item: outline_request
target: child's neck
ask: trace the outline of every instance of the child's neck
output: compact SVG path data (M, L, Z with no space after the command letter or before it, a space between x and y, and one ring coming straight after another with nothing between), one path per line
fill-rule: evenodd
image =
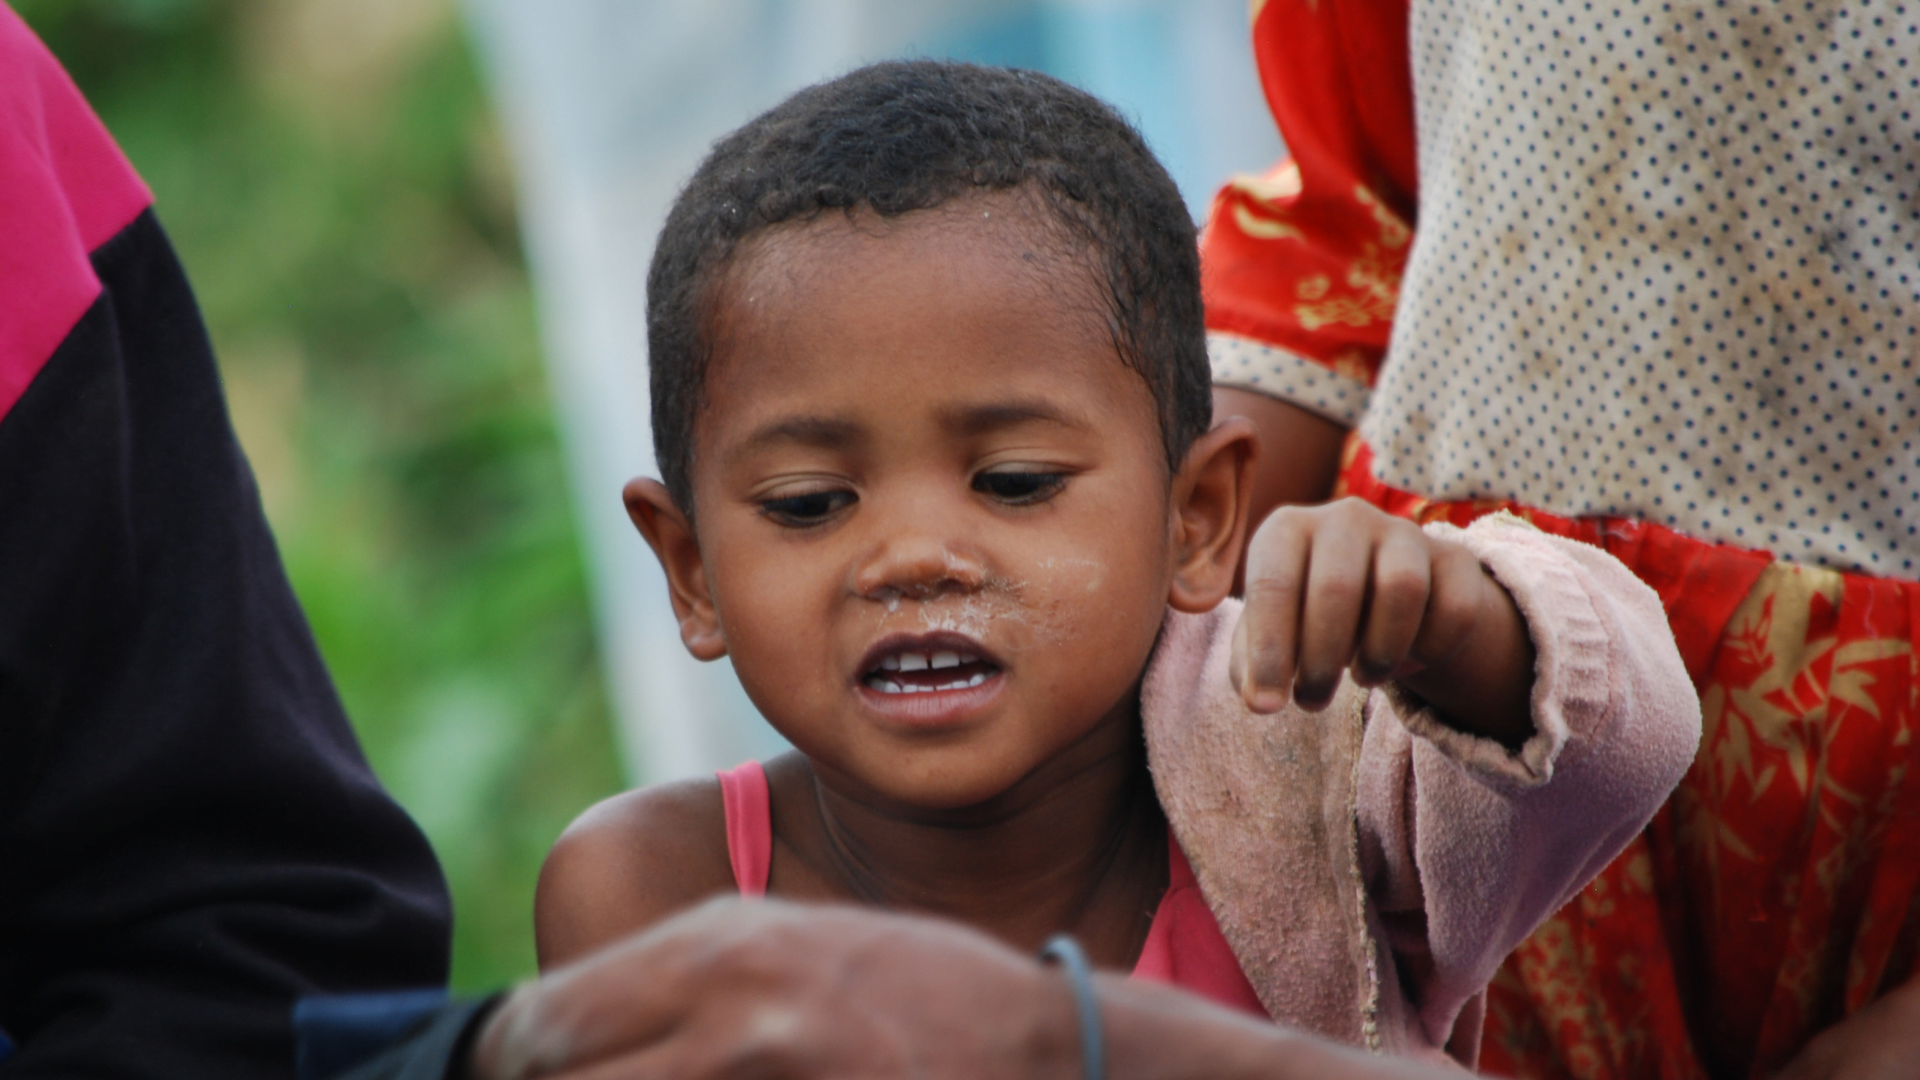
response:
M783 769L792 779L782 786L811 804L780 815L782 837L817 881L803 882L838 898L936 914L969 923L1021 948L1036 949L1053 932L1073 932L1098 965L1131 968L1168 881L1166 826L1147 771L1135 700L1129 700L1089 735L989 802L957 811L904 812L851 797L796 755Z

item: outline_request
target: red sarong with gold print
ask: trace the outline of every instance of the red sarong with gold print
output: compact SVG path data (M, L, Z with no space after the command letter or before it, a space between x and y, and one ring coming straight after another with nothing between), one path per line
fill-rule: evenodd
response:
M1920 928L1920 783L1914 727L1920 722L1920 585L1792 565L1762 553L1701 542L1654 524L1615 518L1567 519L1503 501L1434 503L1375 481L1366 447L1351 441L1341 489L1413 520L1462 523L1504 508L1551 532L1597 544L1619 558L1659 593L1704 707L1703 741L1693 768L1642 837L1511 957L1492 986L1481 1068L1492 1073L1533 1077L1626 1078L1765 1077L1783 1065L1818 1031L1913 975ZM1263 176L1236 178L1216 198L1202 244L1209 330L1253 339L1367 387L1384 360L1402 270L1417 218L1416 142L1406 0L1253 0L1253 43L1265 92L1293 157Z
M1920 720L1920 585L1792 565L1752 551L1700 542L1657 525L1612 518L1566 519L1505 501L1433 502L1375 481L1367 448L1355 437L1350 443L1338 493L1359 496L1401 517L1463 525L1496 509L1516 513L1548 532L1596 544L1621 560L1659 594L1703 704L1703 738L1693 768L1643 835L1576 899L1532 935L1505 964L1491 988L1482 1070L1528 1077L1665 1078L1771 1074L1816 1032L1913 975L1920 934L1920 782L1914 735Z

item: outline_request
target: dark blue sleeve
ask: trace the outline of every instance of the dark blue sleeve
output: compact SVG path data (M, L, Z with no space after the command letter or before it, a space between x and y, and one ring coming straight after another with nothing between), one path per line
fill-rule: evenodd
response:
M296 1080L457 1080L467 1045L500 997L450 1003L443 991L415 991L395 993L329 996L305 999L295 1007L294 1022L298 1045Z
M207 335L173 250L150 209L91 254L103 291L0 421L0 1025L16 1047L0 1078L293 1077L293 1003L308 994L445 984L451 919L444 881L424 836L381 788L364 761L283 570L246 462L232 433Z

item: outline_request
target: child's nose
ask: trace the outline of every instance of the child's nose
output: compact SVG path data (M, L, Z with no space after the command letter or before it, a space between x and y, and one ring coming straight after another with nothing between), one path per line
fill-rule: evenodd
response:
M868 599L883 600L901 596L917 599L928 599L951 592L970 592L981 588L988 576L980 560L958 551L944 537L918 535L890 540L857 570L853 586L857 594Z

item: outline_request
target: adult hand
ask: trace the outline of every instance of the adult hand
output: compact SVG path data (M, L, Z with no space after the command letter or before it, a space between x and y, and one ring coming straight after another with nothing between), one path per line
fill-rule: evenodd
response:
M1465 547L1428 536L1420 527L1351 497L1318 507L1282 506L1265 519L1248 544L1244 611L1235 633L1229 673L1252 711L1272 714L1292 702L1312 711L1329 703L1346 668L1363 687L1393 679L1426 700L1454 726L1518 746L1532 731L1530 700L1535 655L1525 624L1509 594Z
M1079 1077L1082 1064L1074 997L1064 976L959 925L868 910L716 900L526 986L512 994L479 1033L468 1069L471 1080L617 1080L754 1078L926 1078L1032 1080ZM1118 1080L1318 1077L1327 1080L1437 1080L1443 1072L1363 1054L1231 1013L1178 991L1103 975L1097 981L1108 1035L1109 1075Z
M1920 1075L1920 975L1820 1034L1778 1075L1775 1080L1912 1080Z
M1078 1068L1077 1030L1071 993L1060 975L956 925L850 908L810 908L769 901L716 900L519 989L500 1007L477 1041L470 1073L477 1080L530 1080L535 1077L707 1078L730 1077L1070 1077Z

